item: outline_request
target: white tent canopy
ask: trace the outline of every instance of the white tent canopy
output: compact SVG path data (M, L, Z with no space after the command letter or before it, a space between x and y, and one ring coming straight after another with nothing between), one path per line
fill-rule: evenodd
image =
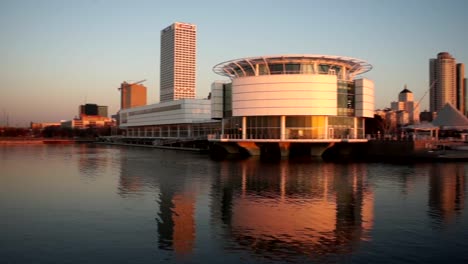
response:
M437 117L433 120L432 124L435 126L440 127L440 129L451 130L461 130L468 129L468 118L451 104L447 103L444 107L437 112Z
M431 123L427 122L422 122L422 123L410 125L403 127L406 129L411 129L416 130L427 131L436 130L440 128L436 126Z

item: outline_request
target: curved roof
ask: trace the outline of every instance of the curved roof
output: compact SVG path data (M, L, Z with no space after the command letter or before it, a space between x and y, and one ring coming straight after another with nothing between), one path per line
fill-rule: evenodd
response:
M213 71L218 74L233 78L256 75L257 74L249 74L259 70L256 65L276 65L285 64L312 64L316 63L320 65L327 65L331 68L338 66L345 67L347 72L351 76L353 76L367 72L372 69L372 65L363 60L349 57L327 55L305 54L294 54L290 55L282 55L268 56L250 57L231 60L220 63L213 67ZM260 74L263 75L275 74L270 70L271 66L266 68L267 73ZM284 71L276 74L298 73L300 72L288 72ZM301 73L308 73L301 70Z

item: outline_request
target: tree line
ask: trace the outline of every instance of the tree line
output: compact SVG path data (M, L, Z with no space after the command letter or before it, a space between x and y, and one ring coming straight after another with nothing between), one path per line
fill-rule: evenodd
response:
M15 127L0 127L0 137L20 137L43 138L93 138L101 136L108 136L121 132L116 129L118 128L106 127L91 127L83 129L63 127L59 126L49 126L42 129L21 128Z

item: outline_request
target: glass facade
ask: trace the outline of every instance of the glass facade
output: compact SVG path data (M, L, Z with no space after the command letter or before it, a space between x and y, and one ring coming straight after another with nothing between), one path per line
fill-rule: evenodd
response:
M241 139L242 137L242 117L233 117L231 118L227 118L223 120L224 124L224 137L228 138L237 139Z
M326 116L286 116L286 131L285 139L326 139Z
M283 135L285 140L318 139L347 139L364 138L364 119L360 118L341 116L285 116L285 130ZM281 139L281 116L247 116L246 119L246 131L245 139ZM224 118L224 138L231 139L242 139L242 117Z
M331 130L334 138L342 139L349 138L354 138L354 122L355 118L353 117L335 116L329 116L328 118L328 122L329 134Z
M352 63L339 62L332 60L304 59L306 58L276 58L267 60L258 60L240 61L230 64L225 69L231 77L242 77L266 75L291 74L317 74L336 75L339 80L346 80L350 77L345 74L347 72L352 72L356 66Z
M129 137L146 137L169 138L191 138L202 137L207 136L211 134L220 134L220 123L218 122L209 123L182 124L166 125L152 126L148 126L136 127L128 128L126 135Z
M355 87L354 82L340 81L338 81L337 90L337 115L340 116L354 116L355 114Z
M248 116L247 119L247 139L280 139L280 116Z
M228 83L223 85L223 92L224 96L223 97L223 117L232 117L232 83Z

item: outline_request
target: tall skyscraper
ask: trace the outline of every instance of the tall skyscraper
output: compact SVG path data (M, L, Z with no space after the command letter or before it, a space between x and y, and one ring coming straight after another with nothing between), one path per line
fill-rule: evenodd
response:
M447 52L441 52L437 54L437 58L430 59L430 85L434 84L430 91L430 112L438 112L446 103L450 103L454 106L458 108L457 98L458 96L456 84L456 63L455 59Z
M145 86L140 83L146 80L144 80L136 83L130 83L124 82L122 83L120 88L119 89L121 92L121 104L120 108L125 109L139 106L143 106L147 104L147 90Z
M160 102L170 101L188 98L192 99L195 98L196 68L196 25L177 22L161 30L161 50L160 73Z
M465 115L466 115L467 108L466 110L467 105L466 96L465 72L465 68L463 63L458 63L456 66L456 79L457 99L457 108Z

